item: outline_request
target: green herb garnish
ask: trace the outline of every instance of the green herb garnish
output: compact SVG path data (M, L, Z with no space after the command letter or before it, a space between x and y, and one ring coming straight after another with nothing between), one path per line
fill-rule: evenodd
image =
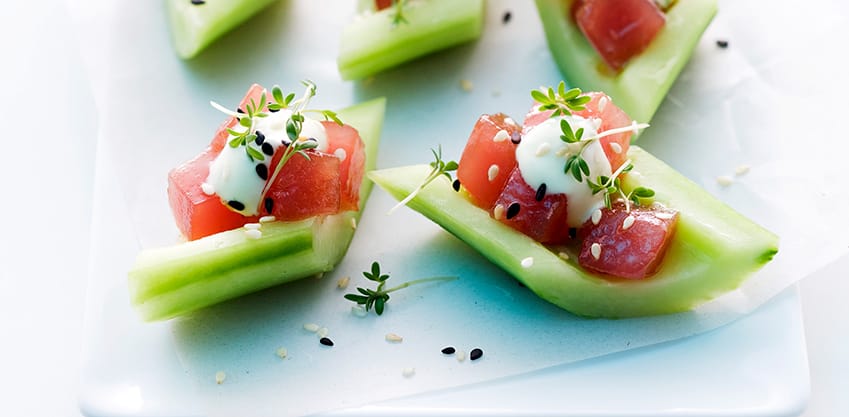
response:
M384 311L385 305L390 298L389 293L414 285L428 282L449 281L457 279L457 276L447 276L424 278L406 282L395 287L385 289L385 287L390 275L381 273L379 263L376 261L371 264L371 271L364 271L363 274L368 280L379 283L376 289L371 289L360 287L356 287L359 294L355 293L344 294L344 298L360 305L364 305L367 312L373 307L375 311L380 316Z
M390 214L400 207L407 204L411 200L428 185L437 178L444 175L450 180L451 178L450 172L456 171L458 167L458 163L454 160L445 162L442 158L442 150L440 145L437 150L430 149L434 157L434 161L429 164L433 168L424 181L405 198L388 211Z
M603 193L604 197L604 203L608 210L612 208L612 196L617 194L622 197L626 205L626 211L630 213L630 206L631 202L637 205L641 205L644 200L651 199L655 194L654 190L646 187L637 187L630 192L625 194L621 187L619 176L624 173L631 171L634 167L630 160L627 160L621 167L609 177L605 176L598 176L596 183L588 179L587 182L593 194Z
M554 110L552 117L572 114L573 111L580 111L586 109L585 105L592 99L587 95L583 95L580 88L573 88L566 91L565 82L561 81L556 89L549 87L531 91L532 98L540 104L540 111Z
M244 128L243 132L232 128L226 129L230 137L228 145L232 148L244 147L247 155L251 160L265 161L265 157L256 141L256 121L260 118L268 117L270 112L275 112L290 108L291 114L286 123L286 132L290 143L285 144L285 150L274 169L273 173L268 180L262 193L264 197L280 171L285 164L293 155L298 154L309 160L309 155L304 151L317 147L316 141L301 137L305 113L319 113L327 120L331 120L340 125L343 124L335 112L329 110L307 109L310 99L316 95L316 84L309 80L305 80L301 83L307 88L302 96L295 101L295 93L284 94L280 87L276 85L272 88L271 102L268 102L267 92L263 92L258 103L253 99L247 104L243 113L230 110L215 102L209 102L213 107L226 114L238 119L238 125ZM264 107L269 112L263 111Z
M408 0L392 0L392 6L394 9L393 13L390 14L390 18L392 19L392 26L395 27L399 26L401 24L407 24L408 22L404 14L404 8Z

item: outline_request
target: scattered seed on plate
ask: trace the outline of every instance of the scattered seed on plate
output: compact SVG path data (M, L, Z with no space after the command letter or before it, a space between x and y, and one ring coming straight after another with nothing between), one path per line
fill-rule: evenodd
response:
M320 344L321 344L325 346L334 346L334 342L330 339L327 337L323 337L319 340Z
M316 332L319 330L320 326L314 323L307 323L303 325L303 328L308 331L311 332L315 333Z
M509 23L512 17L512 14L510 10L506 10L508 11L505 11L502 17L502 23L505 24Z
M743 164L744 165L739 165L735 170L735 174L736 176L740 176L745 174L749 172L751 166L747 165Z
M337 281L337 288L342 289L344 289L348 287L350 280L350 276L344 276Z
M521 260L521 266L526 269L532 267L534 263L534 258L532 257L527 257Z
M404 368L402 371L402 375L407 378L409 378L415 375L415 368L409 367L408 368Z
M448 347L444 347L441 351L443 354L448 355L454 354L456 351L456 349L452 346L446 346Z
M281 359L285 359L287 357L288 353L287 349L284 347L279 347L276 352L277 356L281 358Z
M316 331L317 336L321 338L326 338L327 335L328 337L329 332L328 328L324 327L322 327Z
M220 385L225 381L226 377L226 375L224 371L217 371L215 375L215 380L216 384Z
M716 45L720 48L725 49L729 46L729 41L722 39L716 41Z
M387 342L391 342L398 343L403 341L403 337L394 333L388 333L385 335L385 339Z
M483 356L483 352L482 349L478 348L473 348L475 349L472 349L469 356L472 361L479 359Z
M460 86L463 91L467 92L471 92L473 89L473 84L470 80L466 79L462 79L460 82Z
M733 179L732 178L728 176L723 175L717 177L716 180L719 185L724 187L727 186L731 185L733 183Z
M461 350L457 350L455 353L455 358L456 356L457 361L462 362L466 359L466 356L465 351Z

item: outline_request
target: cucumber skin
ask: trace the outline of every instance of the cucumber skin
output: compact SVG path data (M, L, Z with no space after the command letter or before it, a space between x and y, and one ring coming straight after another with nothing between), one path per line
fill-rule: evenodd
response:
M643 280L627 280L601 277L585 271L572 259L564 260L551 250L521 233L491 218L486 211L473 205L461 193L455 192L447 178L441 176L410 201L409 206L432 220L471 246L524 284L540 297L577 315L589 317L620 318L667 314L690 310L702 303L736 288L751 274L771 259L777 251L778 237L744 217L666 165L638 147L632 145L629 155L635 167L622 187L628 190L640 185L655 189L657 201L680 211L678 228L659 271L651 277ZM371 179L399 200L407 196L425 177L431 168L426 165L419 165L370 172ZM533 257L533 265L527 269L521 266L522 259Z
M193 5L189 0L166 0L166 9L177 54L184 59L192 58L221 36L233 29L277 0L257 0L237 1L233 0L219 1L210 1L201 5Z
M336 65L343 80L355 80L364 78L424 55L479 38L482 32L484 16L484 0L429 0L425 2L412 3L405 10L404 15L407 21L394 27L390 16L394 11L394 7L377 12L363 14L343 29Z
M649 122L662 102L675 80L689 60L702 34L717 12L717 0L679 0L666 14L666 23L647 49L627 63L625 68L617 75L610 74L598 54L569 16L572 0L535 0L550 50L559 68L570 85L588 91L604 91L613 98L615 103L634 119L640 122Z
M373 185L364 175L360 191L360 210L343 212L329 216L315 217L296 222L270 222L262 225L263 236L259 239L248 239L242 228L223 232L193 241L168 247L143 250L127 275L131 302L145 321L167 320L230 299L287 282L332 270L345 254L354 234L352 223L358 221ZM385 98L379 98L338 111L340 119L357 128L366 146L366 171L374 169L386 103Z

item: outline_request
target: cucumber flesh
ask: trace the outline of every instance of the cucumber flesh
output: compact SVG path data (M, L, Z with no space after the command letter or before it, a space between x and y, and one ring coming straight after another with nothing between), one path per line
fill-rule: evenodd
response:
M579 87L587 91L603 91L613 98L615 103L638 122L649 122L684 66L690 58L702 34L717 12L716 0L677 0L666 13L666 23L645 51L630 60L618 75L608 70L598 54L569 16L572 0L535 0L550 50L557 64L570 86Z
M189 0L166 0L166 8L176 51L180 57L186 59L194 57L214 41L226 33L233 29L277 0L211 0L199 5L192 4Z
M564 260L553 250L490 217L488 213L469 202L463 194L454 191L449 180L444 177L439 177L408 203L411 208L423 214L471 246L524 284L542 298L577 315L593 317L619 318L665 314L690 310L702 303L736 288L752 273L761 267L777 253L778 238L724 204L668 166L638 147L632 146L628 154L635 167L622 186L627 192L638 186L652 187L656 193L655 201L680 211L678 227L658 273L644 280L628 280L597 276L583 269L572 259ZM397 199L404 198L421 183L431 168L425 164L370 172L370 178ZM526 258L532 258L532 266L521 266Z
M480 36L483 28L484 8L484 0L465 0L461 1L441 0L411 1L404 9L404 16L408 22L394 25L391 16L395 11L394 7L371 13L364 13L343 29L341 38L337 63L341 77L346 80L361 79L421 56L476 39Z
M372 187L371 182L364 178L360 191L360 210L343 212L329 216L315 217L296 222L268 222L261 225L262 236L257 239L249 238L242 228L223 232L194 241L168 247L142 250L129 273L129 290L132 303L146 321L164 320L246 294L294 280L332 270L345 254L354 234L353 222L358 220ZM385 109L385 99L379 98L344 109L338 113L341 120L357 128L366 147L366 171L374 168Z

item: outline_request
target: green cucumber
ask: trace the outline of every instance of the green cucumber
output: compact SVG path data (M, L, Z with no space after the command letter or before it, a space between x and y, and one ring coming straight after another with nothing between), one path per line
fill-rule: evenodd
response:
M176 51L181 58L187 59L195 56L219 37L236 27L277 0L210 0L200 4L194 4L189 0L166 0L166 7Z
M618 318L666 314L690 310L702 303L736 288L752 273L769 261L777 253L778 237L744 217L665 164L638 147L632 146L628 153L635 167L623 184L623 189L629 191L638 186L650 187L656 191L655 200L680 211L678 228L658 272L645 280L604 279L581 268L574 259L561 259L556 249L550 249L491 217L488 212L470 203L464 195L453 190L450 180L441 175L407 204L461 239L516 278L542 298L577 315L592 317ZM403 199L419 185L431 169L427 164L374 171L369 174L370 178L397 199ZM532 258L532 265L526 267L522 265L528 258Z
M480 36L483 28L484 8L484 0L429 0L427 1L411 1L404 7L404 15L406 22L394 25L391 15L396 12L394 7L375 12L365 12L343 29L341 38L337 63L341 77L346 80L361 79L421 56L476 39Z
M558 66L570 85L589 91L604 91L613 98L615 103L634 119L640 122L649 122L693 52L702 34L717 12L716 0L677 0L666 13L666 23L647 49L629 61L618 75L611 72L568 14L574 0L535 0L549 47Z
M200 239L168 247L142 250L129 273L129 289L131 301L146 321L164 320L252 292L301 278L332 270L345 254L354 234L354 226L360 215L373 184L364 177L360 192L360 211L348 211L329 216L315 217L296 222L268 222L261 225L262 236L257 239L250 239L243 228L223 232ZM385 109L385 99L379 98L350 107L339 112L340 119L357 128L366 146L366 171L374 168Z

